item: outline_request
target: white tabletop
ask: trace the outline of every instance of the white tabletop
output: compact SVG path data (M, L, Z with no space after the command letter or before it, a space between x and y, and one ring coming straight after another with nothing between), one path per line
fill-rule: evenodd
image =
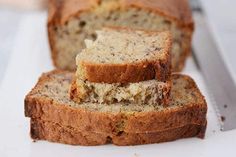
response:
M12 50L13 45L12 45L14 42L16 33L18 32L18 26L22 16L23 16L23 13L13 10L11 10L7 8L0 8L0 49L0 84L3 76L4 76L8 63Z

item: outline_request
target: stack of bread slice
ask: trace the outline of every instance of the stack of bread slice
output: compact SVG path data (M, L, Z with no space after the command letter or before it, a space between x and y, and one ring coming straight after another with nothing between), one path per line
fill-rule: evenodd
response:
M154 105L167 104L170 90L170 81L171 67L170 62L171 36L169 32L147 32L143 31L117 28L105 28L102 30L97 32L97 37L96 41L88 40L85 41L87 48L77 55L76 61L77 63L77 69L72 87L71 96L72 99L78 102L85 102L104 103L111 104L119 102L120 103L134 103L142 105Z
M132 145L164 142L189 137L204 137L207 122L206 118L207 106L203 95L201 94L194 81L188 76L180 74L171 74L171 57L170 53L172 40L169 32L151 32L121 28L105 28L96 32L98 37L95 41L89 40L85 41L87 47L78 54L76 59L77 69L76 73L57 70L43 74L36 85L29 94L25 97L25 115L31 118L31 128L30 133L32 138L38 140L45 140L62 143L77 145L99 145L108 143L112 143L118 145Z

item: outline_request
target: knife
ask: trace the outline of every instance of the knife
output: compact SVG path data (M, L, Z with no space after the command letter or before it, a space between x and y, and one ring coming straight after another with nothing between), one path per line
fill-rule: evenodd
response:
M212 96L211 100L212 100L221 125L221 130L224 131L231 130L236 128L236 86L234 81L229 71L226 66L219 50L212 36L205 17L203 12L199 6L197 8L194 9L195 25L196 30L194 34L193 43L193 57L198 67L202 73L207 84L209 92ZM196 6L196 1L195 3L195 8Z

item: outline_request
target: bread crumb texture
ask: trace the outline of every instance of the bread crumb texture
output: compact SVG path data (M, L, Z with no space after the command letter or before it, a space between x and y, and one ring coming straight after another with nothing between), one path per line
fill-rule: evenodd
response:
M75 70L76 67L74 63L73 65L76 55L82 51L85 47L84 39L89 39L94 40L98 37L94 30L98 30L105 26L110 26L127 27L135 29L140 29L158 31L163 31L167 30L171 31L173 37L172 56L172 66L174 71L178 71L182 69L185 59L188 54L190 50L191 40L191 36L192 32L191 29L182 28L178 26L176 22L156 12L131 6L127 7L121 4L119 0L102 0L99 4L92 7L88 10L80 13L76 16L71 17L62 25L52 25L49 29L52 35L51 37L53 41L52 45L55 52L53 55L55 60L55 64L62 69L66 69ZM113 57L115 58L114 62L120 62L122 57ZM139 48L143 48L143 44L139 44ZM129 49L133 46L129 45L130 46L124 46ZM114 40L110 40L106 42L111 42ZM101 61L107 61L105 58ZM120 45L123 43L118 43L116 44ZM123 59L127 59L126 57Z

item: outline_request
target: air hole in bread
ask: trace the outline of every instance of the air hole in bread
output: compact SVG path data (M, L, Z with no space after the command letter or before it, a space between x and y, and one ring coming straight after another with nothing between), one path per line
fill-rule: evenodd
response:
M86 24L86 22L84 21L80 21L79 24L79 25L82 29Z
M91 34L92 40L95 40L97 37L98 36L94 33Z
M123 131L119 131L117 134L117 136L121 136L124 132Z

